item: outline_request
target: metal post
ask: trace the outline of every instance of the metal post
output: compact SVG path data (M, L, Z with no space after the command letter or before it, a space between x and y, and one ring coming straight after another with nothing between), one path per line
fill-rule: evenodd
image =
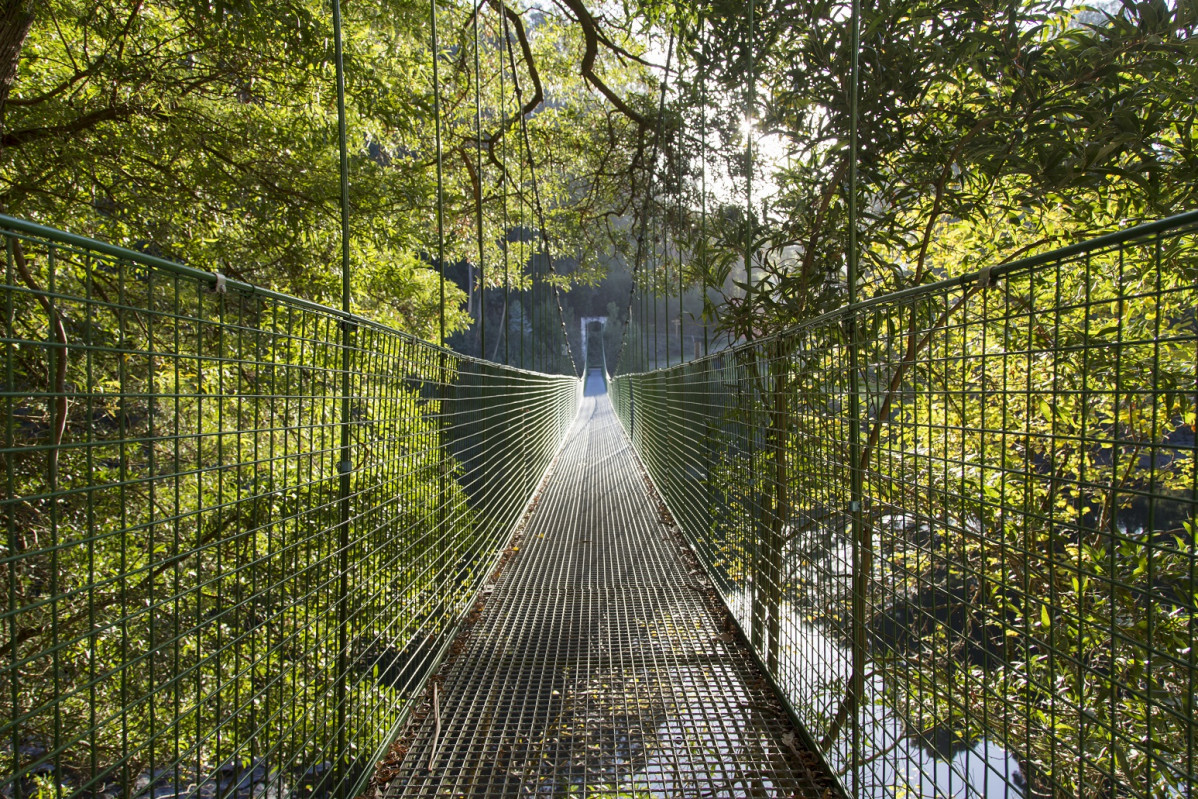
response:
M778 676L781 628L780 609L782 594L783 554L783 530L790 513L789 473L786 455L787 436L789 428L789 395L788 366L785 340L779 336L774 343L775 347L768 385L772 396L770 434L773 438L770 448L774 467L773 483L774 493L767 542L767 581L768 643L767 666L771 675Z
M752 606L751 643L761 653L764 643L765 611L763 589L764 558L761 543L761 494L757 480L756 460L757 398L753 387L760 375L757 351L749 351L749 376L747 437L750 523L749 528L752 539ZM746 276L746 339L751 341L753 337L752 306L753 302L752 267L753 243L752 201L753 177L753 136L755 93L755 74L753 33L755 26L755 0L749 0L747 14L746 54L748 67L745 128L747 176L746 191L746 234L744 257Z
M852 0L850 52L851 58L849 97L850 111L848 210L849 220L849 238L846 269L849 310L847 318L849 347L848 404L850 483L850 512L853 559L852 628L852 684L849 688L851 699L849 706L852 740L849 759L853 795L859 795L859 768L855 767L862 753L862 734L860 716L861 700L863 696L866 652L865 608L869 576L872 569L872 548L865 529L862 509L863 495L863 475L861 429L860 374L860 332L857 322L858 282L858 128L860 17L859 0Z
M439 321L439 344L443 348L439 351L437 377L439 402L436 422L438 462L438 498L436 507L437 543L436 573L442 573L445 559L446 524L448 494L447 489L447 467L444 436L445 424L445 410L448 386L448 367L445 348L445 257L444 234L444 196L442 126L440 112L439 47L436 0L430 0L430 9L434 94L437 200L436 207L437 225L438 266L440 290ZM435 612L434 626L439 631L444 629L446 608L442 597Z
M752 316L753 294L753 270L752 261L754 236L753 227L753 177L754 161L753 140L754 114L756 98L755 85L756 78L755 73L753 32L755 27L755 0L748 0L748 29L746 45L748 64L748 80L746 110L746 161L747 165L745 262L746 278L746 308L748 312L746 336L750 341L753 337L753 321Z
M347 761L348 744L347 740L348 604L349 598L348 565L351 477L350 436L351 344L352 326L348 317L352 307L350 271L348 157L342 25L340 0L332 0L337 94L340 183L342 310L346 315L341 321L341 382L339 484L338 566L339 570L337 617L338 634L337 671L335 678L337 741L336 764L336 792L339 797L346 797L349 765Z

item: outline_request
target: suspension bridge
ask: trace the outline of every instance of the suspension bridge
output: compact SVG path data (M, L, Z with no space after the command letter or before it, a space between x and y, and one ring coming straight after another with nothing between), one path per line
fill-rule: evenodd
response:
M1185 794L1194 777L1194 444L1195 284L1161 279L1163 260L1192 246L1198 215L1189 214L966 277L846 308L783 334L647 373L546 375L464 357L354 316L138 253L4 217L5 436L5 796L420 796L883 796L906 784L927 795L1038 796L1098 783L1121 795ZM849 417L850 349L855 346L865 417ZM1161 313L1130 317L1120 311L1148 299ZM850 459L853 427L861 434L860 461ZM874 337L854 342L846 322Z
M848 246L820 289L843 303L767 335L752 319L719 348L692 330L693 353L685 352L684 257L709 289L708 94L698 80L698 156L667 158L659 128L635 148L648 173L627 238L636 246L621 354L610 364L583 317L581 361L571 347L527 118L544 98L522 28L519 57L507 26L521 18L498 5L490 36L500 87L502 128L517 144L486 143L501 179L502 224L485 231L480 6L471 11L474 69L459 42L455 70L474 92L473 168L479 304L478 359L446 347L446 199L437 3L431 3L436 235L440 331L430 343L353 312L349 181L340 3L333 2L340 166L341 306L337 308L12 216L0 216L5 272L0 292L4 349L0 671L1 799L371 799L409 797L1191 797L1198 778L1198 677L1194 617L1198 607L1198 276L1195 211L940 280L921 270L904 290L859 295L859 6L848 3L847 132L843 175ZM782 292L762 275L752 136L746 134L743 219L723 205L727 249L743 268L742 308ZM686 165L702 184L692 247L658 224ZM528 267L539 263L511 364L508 254L518 238ZM487 345L484 269L502 240L503 333ZM753 2L745 32L746 130L756 118ZM663 114L675 51L670 34L657 113Z

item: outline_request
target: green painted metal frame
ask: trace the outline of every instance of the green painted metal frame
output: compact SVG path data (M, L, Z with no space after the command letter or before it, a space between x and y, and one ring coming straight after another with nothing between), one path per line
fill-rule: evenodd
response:
M614 406L653 480L769 672L850 796L887 796L932 788L946 795L982 795L985 780L1034 796L1183 796L1198 782L1194 613L1198 610L1198 316L1198 211L957 278L860 301L785 332L667 369L611 378Z
M0 216L6 275L0 290L4 338L3 549L4 599L0 610L0 789L7 796L142 796L356 796L475 601L577 412L579 379L533 373L464 357L361 318L193 268Z

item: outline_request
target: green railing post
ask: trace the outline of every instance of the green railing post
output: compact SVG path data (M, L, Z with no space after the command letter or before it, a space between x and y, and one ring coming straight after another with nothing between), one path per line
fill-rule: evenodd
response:
M848 764L853 795L860 795L860 770L856 765L862 758L861 700L864 695L867 645L865 612L870 575L872 571L872 537L864 525L863 506L864 497L861 428L864 422L860 398L860 332L857 315L858 289L858 115L859 91L860 1L852 0L850 27L850 122L848 198L849 236L846 271L849 310L846 321L849 356L848 391L849 456L850 474L849 508L852 546L852 660L851 683L844 698L852 735Z
M761 427L758 416L758 404L767 401L761 391L759 360L760 356L758 348L754 347L743 353L746 361L740 365L747 377L738 379L738 383L748 385L741 397L746 404L744 431L748 461L747 475L748 483L745 499L749 516L747 529L750 536L752 603L751 642L758 652L763 652L766 642L765 630L766 622L765 565L764 538L762 534L762 493L756 460L758 452L757 438Z
M338 542L337 647L336 701L337 713L337 790L339 796L347 797L346 781L348 777L348 696L347 692L349 632L349 564L352 475L350 424L350 399L352 366L353 326L349 320L341 320L342 367L341 372L341 423L340 457L337 466L339 481L338 504Z
M339 484L338 508L339 512L338 539L337 649L335 687L337 742L335 776L337 797L348 799L349 764L348 759L348 664L349 585L348 581L351 507L351 408L352 324L349 318L352 308L350 259L348 156L343 39L340 0L332 0L337 101L340 191L342 307L345 317L341 320L340 431L339 458L337 464Z
M450 530L454 523L453 515L449 510L449 459L447 451L447 434L452 423L448 409L450 396L448 351L441 350L438 355L438 411L436 419L437 460L438 466L436 517L437 543L436 572L444 574L447 563L447 546ZM452 605L443 599L436 613L436 623L438 632L448 627Z
M755 118L756 90L756 71L754 54L755 0L748 0L746 48L747 66L745 145L746 159L746 238L744 248L744 261L746 276L746 292L745 303L748 313L746 319L746 338L751 341L754 337L752 311L754 298L753 273L753 258L755 241L753 217L753 186L754 152L753 141Z
M13 347L5 345L5 472L5 492L8 497L16 496L15 483L16 467L14 413L16 390ZM8 639L14 643L10 647L7 667L10 673L8 681L9 693L8 700L14 716L21 711L19 679L20 647L16 645L19 618L13 613L5 623ZM22 782L20 770L20 728L13 724L8 742L11 752L12 774L16 776L12 788L14 799L23 799ZM4 513L9 557L16 557L22 550L15 515L8 511ZM15 563L7 565L7 599L9 608L17 607L19 586ZM5 337L11 341L15 340L14 327L14 293L6 290L4 299L5 317ZM13 285L14 239L6 236L5 247L6 260L5 277L6 286Z
M773 474L774 489L767 543L768 571L768 632L769 640L767 665L771 674L777 676L779 663L779 641L781 633L781 613L784 527L790 516L790 480L787 462L787 438L790 425L788 363L785 356L785 341L780 336L775 342L769 385L771 400L769 436L772 440L769 447L774 467Z

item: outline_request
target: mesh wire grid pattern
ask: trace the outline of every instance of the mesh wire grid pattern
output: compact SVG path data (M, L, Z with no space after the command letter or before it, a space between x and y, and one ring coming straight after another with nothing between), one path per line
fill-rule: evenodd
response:
M773 337L667 370L612 379L613 401L655 483L784 695L854 796L1191 796L1198 781L1194 613L1198 606L1194 429L1198 428L1197 214L1189 214L962 279L868 301ZM861 416L850 418L850 348L856 342ZM860 464L861 491L853 495L853 464Z
M55 796L152 797L347 796L364 779L442 655L576 415L581 387L577 378L540 375L469 360L353 316L8 218L0 228L4 246L4 388L3 601L0 618L0 794L6 797Z
M591 372L582 411L515 551L445 677L438 714L430 713L419 727L387 791L390 797L590 796L759 797L824 796L826 782L795 753L796 739L784 710L715 607L702 577L683 562L680 543L663 523L608 402L600 373Z

